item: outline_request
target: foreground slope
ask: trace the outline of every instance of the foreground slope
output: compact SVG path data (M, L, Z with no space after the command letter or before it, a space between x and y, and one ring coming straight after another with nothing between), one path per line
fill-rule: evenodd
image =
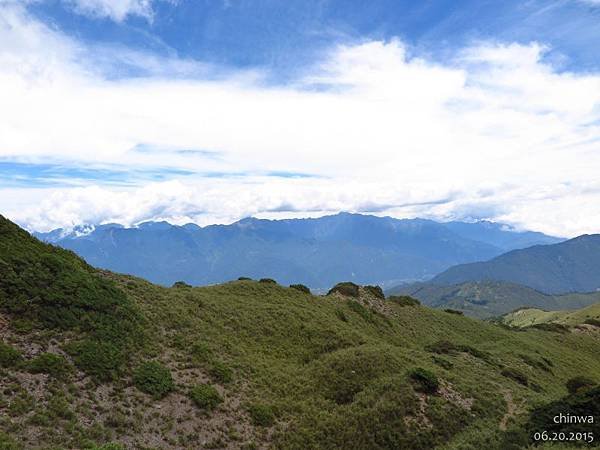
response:
M194 285L215 284L242 276L273 277L284 283L299 282L318 289L326 289L340 280L350 279L358 283L373 283L390 286L405 280L418 280L428 278L455 264L489 259L511 249L539 243L556 242L557 239L539 233L508 231L496 224L482 223L465 224L455 223L446 224L422 219L401 220L385 217L343 213L314 219L264 220L248 218L229 225L215 225L202 228L192 224L181 226L151 222L131 228L108 224L92 228L79 228L69 233L62 230L37 235L42 239L73 250L94 266L143 277L153 282L169 285L180 279Z
M508 282L496 281L477 281L451 285L439 285L428 282L420 283L414 283L390 289L388 293L392 295L409 295L415 297L428 306L442 309L447 308L459 310L472 317L487 318L502 315L519 308L528 307L540 308L546 310L569 310L583 307L600 302L600 292L554 295L546 294L528 287Z
M554 294L573 292L591 292L600 288L600 235L584 235L558 244L534 246L529 248L508 252L489 261L472 263L454 266L434 277L430 282L439 285L447 285L458 284L470 281L505 281L530 287L545 293Z
M535 427L546 426L533 421L530 411L535 405L537 420L545 420L554 403L568 395L564 382L580 374L597 381L600 377L597 333L556 333L540 330L516 331L453 314L418 306L406 298L382 299L379 290L346 285L325 297L312 296L300 289L283 287L268 281L245 280L196 289L181 283L167 289L137 278L93 270L71 253L37 242L0 217L0 331L3 343L0 349L0 443L2 448L91 448L111 441L128 448L193 449L197 448L374 449L488 448L493 449L523 448L529 444ZM568 401L580 409L600 398L596 388L571 395Z

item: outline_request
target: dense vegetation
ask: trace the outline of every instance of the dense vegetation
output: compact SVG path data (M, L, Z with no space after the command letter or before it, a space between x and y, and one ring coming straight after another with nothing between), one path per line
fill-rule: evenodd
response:
M24 284L10 277L0 279L2 298L0 362L0 448L104 448L179 448L382 449L490 449L523 448L530 444L530 433L548 424L534 420L533 410L546 419L557 401L567 399L576 411L596 400L594 387L582 382L573 395L567 389L578 375L595 383L600 379L599 334L534 329L518 330L424 307L403 297L394 301L381 298L377 289L349 286L350 297L337 289L328 296L315 296L270 282L243 280L198 289L182 285L166 289L133 277L95 271L71 254L37 242L7 221L0 242L3 273L31 271ZM97 304L83 306L73 292L89 292L102 292ZM57 253L56 277L47 276L43 255ZM69 321L48 321L44 312L56 308L71 315ZM84 287L59 282L66 278L81 281ZM17 292L17 301L7 293Z

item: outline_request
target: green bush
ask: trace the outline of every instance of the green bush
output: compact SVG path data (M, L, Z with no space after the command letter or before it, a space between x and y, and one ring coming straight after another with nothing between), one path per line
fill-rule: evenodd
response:
M448 370L452 369L454 366L454 364L446 359L435 356L432 356L432 361L436 364L445 369Z
M71 344L66 348L68 353L73 357L75 363L79 368L98 381L104 382L114 380L120 374L127 359L122 349L118 346L109 342L102 342L90 340L83 341Z
M590 319L586 319L583 323L585 324L592 325L596 327L600 327L600 321L599 319L595 319L591 318Z
M9 345L0 341L0 366L6 368L14 366L19 362L22 358L20 351Z
M126 450L126 448L120 444L116 443L110 443L100 446L95 446L90 449L91 450Z
M359 286L352 282L341 282L332 287L326 295L330 295L336 292L344 296L355 297L356 299L359 295Z
M262 278L258 281L261 283L273 284L277 284L277 283L274 279L268 278Z
M406 296L402 295L403 296L392 296L388 297L388 300L402 307L411 306L416 306L420 305L420 301L410 296Z
M596 385L595 381L587 377L583 376L578 376L568 380L566 383L566 388L570 394L574 394L581 390L585 389L590 388Z
M569 327L563 324L555 323L549 322L551 323L541 323L532 325L525 328L530 328L537 329L550 332L563 333L569 333Z
M461 352L469 354L472 356L492 364L492 359L490 355L471 346L463 344L455 344L447 340L441 340L425 346L425 349L430 352L440 354L447 354L453 356Z
M344 322L348 322L348 319L346 315L343 310L339 309L336 309L335 313L338 318L342 321Z
M457 315L464 315L464 312L459 310L451 309L447 308L449 309L444 309L444 312Z
M430 394L434 394L438 391L440 384L436 374L426 369L420 368L416 368L409 371L409 376L413 382L414 387L418 391Z
M385 299L385 296L383 291L381 287L379 286L366 285L363 288L367 293L377 298L381 299Z
M193 287L189 284L183 281L176 281L172 286L172 288L191 288Z
M373 311L357 301L352 300L348 300L347 303L348 307L354 312L361 316L365 321L370 322L374 322L375 319Z
M212 378L216 381L222 383L228 383L232 381L233 377L233 370L224 363L220 361L215 361L209 371Z
M211 410L218 406L223 400L216 389L212 386L207 384L203 384L194 387L189 393L190 397L199 409Z
M157 399L162 398L172 391L175 387L170 370L159 362L155 361L143 362L135 371L133 378L136 387L143 392L151 395Z
M27 368L30 373L44 373L56 379L63 380L69 377L73 370L72 366L70 364L63 356L51 353L43 353L27 363Z
M248 277L242 277L244 276L240 277L239 276L238 281L251 281L252 279Z
M212 353L209 347L203 342L197 342L192 345L191 354L194 359L199 362L208 362Z
M273 425L275 421L275 415L271 406L263 404L254 404L249 406L248 411L254 425L267 427Z
M501 371L501 375L511 379L524 386L529 386L529 381L527 375L518 369L514 368L507 367Z
M289 286L290 288L295 289L307 294L311 294L311 293L310 289L306 286L302 284L293 284Z

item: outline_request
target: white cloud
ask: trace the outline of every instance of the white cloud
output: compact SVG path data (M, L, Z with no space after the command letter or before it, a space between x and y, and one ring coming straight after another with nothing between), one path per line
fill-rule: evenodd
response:
M74 8L79 13L96 17L107 17L115 21L120 22L127 18L130 15L135 15L143 17L147 19L151 19L153 14L152 5L152 0L62 0Z
M293 83L280 87L265 86L258 73L232 73L216 78L199 76L205 66L191 61L160 61L149 55L116 54L116 58L129 58L151 73L147 77L115 80L103 76L103 57L27 16L21 8L0 8L0 157L78 161L82 165L119 163L136 167L172 166L194 171L248 172L287 171L314 173L324 178L288 179L236 177L219 180L194 178L124 190L94 186L78 189L0 191L0 208L24 224L40 229L79 222L120 221L130 223L158 217L201 222L228 221L250 214L275 216L343 210L363 210L366 205L396 216L423 216L447 219L475 215L561 235L600 231L600 188L596 182L600 159L600 74L559 72L543 59L545 48L539 43L521 44L481 43L458 52L452 63L409 57L402 41L370 42L333 48L330 55ZM175 153L169 149L199 149L220 152L220 159ZM165 151L141 153L131 150L142 144ZM28 191L27 201L9 200L8 196ZM294 211L277 212L290 204Z

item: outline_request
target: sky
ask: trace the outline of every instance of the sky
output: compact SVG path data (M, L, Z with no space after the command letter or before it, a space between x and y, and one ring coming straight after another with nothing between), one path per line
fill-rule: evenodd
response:
M490 220L565 237L600 231L600 0L427 0L421 1L371 0L0 0L0 213L31 230L44 231L60 227L114 222L131 225L150 220L200 224L227 223L249 216L269 218L312 217L344 211L399 217L420 217L438 220Z

